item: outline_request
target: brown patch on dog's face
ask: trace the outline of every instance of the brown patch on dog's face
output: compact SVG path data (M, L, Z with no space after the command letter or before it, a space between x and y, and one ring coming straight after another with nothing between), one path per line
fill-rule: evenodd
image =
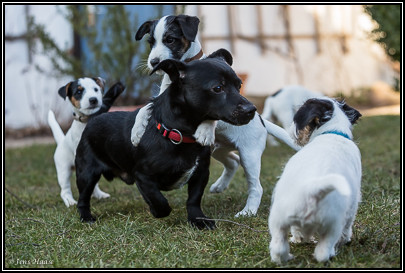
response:
M295 115L293 120L295 125L296 129L297 140L296 141L298 145L303 146L307 144L314 130L318 128L324 124L331 119L333 112L333 103L327 100L319 99L309 99L300 108Z
M189 48L191 43L184 37L182 37L182 40L181 38L183 46L182 49L183 55Z
M92 79L97 83L95 84L99 85L101 87L102 91L104 91L105 83L105 82L102 78L98 77Z
M314 130L314 127L309 125L307 125L302 129L297 131L297 137L296 142L299 146L303 146L307 144L308 143L311 136Z
M74 107L79 109L80 107L80 100L78 100L73 96L69 98L71 99L70 100L72 104Z

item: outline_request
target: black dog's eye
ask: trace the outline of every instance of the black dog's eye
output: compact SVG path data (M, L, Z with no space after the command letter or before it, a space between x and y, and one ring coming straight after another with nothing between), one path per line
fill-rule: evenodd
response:
M94 88L95 92L98 92L98 88Z
M218 93L223 91L223 86L221 85L219 85L213 88L214 93L215 92Z

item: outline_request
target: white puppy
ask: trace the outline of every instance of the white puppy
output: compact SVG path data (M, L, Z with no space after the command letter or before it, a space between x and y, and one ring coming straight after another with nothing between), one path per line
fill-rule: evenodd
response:
M280 264L293 258L290 253L287 236L290 228L292 235L291 242L309 241L312 235L318 235L318 243L313 254L318 262L326 261L335 254L335 246L349 242L352 234L352 226L361 196L360 192L362 171L361 166L361 156L358 148L352 139L352 126L361 115L358 111L342 102L327 98L322 99L310 99L300 108L294 117L293 133L298 144L304 147L291 158L286 165L273 193L269 219L269 225L271 240L269 247L272 261Z
M70 128L65 135L58 123L52 110L48 112L48 123L54 136L57 146L54 156L54 160L57 173L58 182L61 189L61 197L66 206L68 207L77 203L72 194L70 181L72 169L75 165L75 159L76 149L81 137L83 131L86 126L88 119L92 116L107 112L115 100L125 89L124 85L119 82L113 85L103 97L105 80L99 77L95 78L84 77L70 82L58 90L58 94L64 99L68 99L72 107L74 119ZM99 199L111 197L108 193L102 192L97 184L93 192L93 196Z
M268 96L265 101L263 110L262 117L272 122L278 121L284 129L288 129L291 125L293 121L293 118L296 112L303 104L307 100L311 98L319 98L324 97L321 93L315 92L307 89L302 86L296 85L290 85L282 88L272 95ZM267 139L267 143L272 146L276 146L279 145L273 136L269 135Z

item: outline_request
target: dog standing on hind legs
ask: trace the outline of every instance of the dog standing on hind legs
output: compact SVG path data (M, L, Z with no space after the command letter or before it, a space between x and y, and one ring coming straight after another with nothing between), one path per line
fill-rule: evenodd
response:
M51 109L48 114L48 123L54 136L57 146L54 155L54 160L57 173L57 178L61 191L60 196L67 207L77 204L76 200L73 198L70 180L75 159L76 149L88 120L92 117L108 111L118 96L124 91L125 87L119 82L115 84L103 95L105 80L101 78L89 78L85 77L68 83L59 89L58 94L64 99L68 98L72 106L74 119L70 128L65 135L56 120L54 113ZM93 192L93 196L98 199L111 197L108 193L102 192L97 184Z
M206 120L200 124L193 135L200 144L213 147L212 156L223 164L224 170L221 176L210 188L211 193L219 193L226 189L240 165L244 168L248 185L248 197L245 207L234 216L256 215L260 204L263 191L260 181L261 156L265 148L267 135L271 134L280 139L295 150L299 148L284 129L262 118L256 113L254 117L247 125L235 126L222 121ZM148 33L151 50L148 59L148 67L152 70L160 62L166 59L172 59L188 61L205 57L197 37L199 19L192 16L181 15L177 16L165 16L158 20L148 21L141 25L135 36L136 40L140 40ZM136 147L142 137L150 117L152 102L141 109L136 117L131 134L131 141ZM163 93L170 81L169 77L164 73L159 95ZM239 156L233 151L239 150Z
M273 191L272 202L269 218L269 225L271 240L269 247L272 261L280 264L294 258L290 253L287 236L290 229L292 234L291 242L309 241L313 235L318 235L318 242L314 253L315 259L319 262L324 262L336 255L335 248L350 241L352 234L352 227L361 197L361 180L362 172L360 151L352 139L352 126L362 116L358 111L342 102L327 98L321 99L311 99L305 102L294 116L294 124L291 128L298 144L304 147L289 159L282 174Z

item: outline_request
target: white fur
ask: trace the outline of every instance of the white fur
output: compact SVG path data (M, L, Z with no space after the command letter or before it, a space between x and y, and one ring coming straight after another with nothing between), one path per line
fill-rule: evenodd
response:
M352 226L361 197L360 189L362 172L360 151L354 142L340 135L328 133L323 133L338 130L352 138L351 123L335 101L331 100L334 104L333 116L328 122L313 131L308 143L288 161L273 193L269 219L269 225L271 240L269 247L272 261L280 264L294 258L290 253L287 237L290 227L292 235L291 242L309 241L313 235L318 235L318 242L314 253L315 259L319 262L324 262L336 254L335 247L350 241L352 234ZM295 133L295 126L291 126L293 131Z
M258 114L256 114L253 120L245 126L234 126L222 121L217 121L207 120L200 124L194 135L197 142L203 145L215 145L212 156L224 165L224 170L221 176L210 188L210 192L215 193L221 192L227 188L237 169L240 163L245 171L248 186L248 198L245 207L234 216L249 216L256 215L258 208L260 204L263 191L260 180L261 156L265 148L267 134L273 134L287 144L297 150L299 149L285 130L276 125L264 120L265 125L264 127ZM150 104L145 107L141 108L136 118L131 134L131 141L135 147L138 145L141 138L144 133L150 114ZM166 26L163 22L166 20L164 16L157 24L154 34L154 38L158 44L152 50L148 59L148 65L151 59L158 57L162 60L161 56L169 56L167 47L162 46L161 42ZM181 61L196 56L201 49L201 45L196 37L189 50L182 56ZM160 94L165 90L170 82L169 76L165 73L160 90ZM238 150L239 156L233 151ZM205 54L202 58L206 58Z
M263 118L273 122L278 121L284 129L288 129L292 124L294 115L298 109L307 99L312 98L318 98L325 97L320 93L312 91L307 89L302 86L296 85L290 85L282 88L280 92L274 96L268 96L265 101L263 110L262 115ZM273 146L277 146L280 144L269 134L267 141L269 145Z
M56 120L55 115L51 109L48 114L48 123L53 133L57 145L54 156L54 160L57 173L57 177L61 190L60 196L67 207L77 204L77 202L73 197L71 187L70 179L74 165L76 149L86 124L78 121L75 119L65 136ZM102 104L102 88L92 79L86 78L82 78L77 81L85 91L80 103L80 108L76 108L71 103L73 111L78 115L85 116L98 112ZM92 195L98 199L110 197L110 195L100 190L97 183ZM98 107L89 109L89 98L96 97L98 101ZM98 88L98 92L95 92L94 88Z

